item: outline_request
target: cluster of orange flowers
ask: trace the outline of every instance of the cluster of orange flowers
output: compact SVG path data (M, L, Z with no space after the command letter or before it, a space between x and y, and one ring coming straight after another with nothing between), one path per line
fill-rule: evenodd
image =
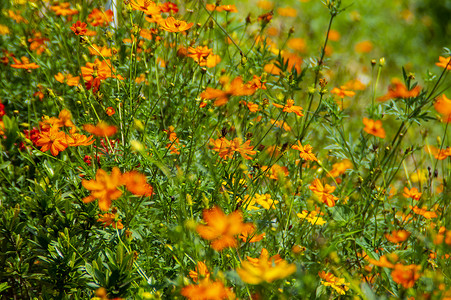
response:
M115 76L116 70L112 65L109 59L100 61L97 57L93 63L87 62L85 67L81 67L81 73L86 85L87 89L91 89L92 87L94 94L98 90L100 86L101 80L104 80L108 78L116 78L120 80L125 79L119 75Z
M36 146L41 147L40 151L45 152L50 150L51 154L55 156L59 154L59 152L63 151L70 146L87 146L93 143L94 141L92 136L88 137L82 134L78 133L78 131L71 119L71 113L63 108L57 119L56 117L48 118L44 118L40 125L41 133L40 131L39 137L36 142ZM64 127L69 128L69 134L59 129Z
M84 204L98 200L99 208L103 211L109 211L112 201L117 199L122 195L122 191L118 188L125 185L126 189L135 195L148 197L152 196L153 192L152 186L148 184L145 175L142 174L136 171L132 171L122 174L118 167L114 167L110 175L105 171L101 169L97 170L95 179L89 180L82 180L82 186L91 191L91 194L83 199Z
M231 81L230 84L226 83L222 90L209 87L203 92L199 95L202 99L215 100L214 105L216 106L220 106L224 105L228 102L230 97L235 96L248 96L254 94L256 90L252 85L248 84L244 84L241 77L237 77Z
M218 55L213 54L213 50L209 48L206 46L197 46L196 48L190 47L189 46L187 52L186 56L191 58L201 66L205 66L209 68L215 67L221 60L220 56Z
M218 152L220 157L224 159L230 159L234 157L235 152L239 152L244 159L253 159L248 155L255 155L257 151L254 151L252 146L250 146L250 140L243 143L241 138L236 138L230 141L223 137L215 140L211 138L210 143L212 146L214 151Z

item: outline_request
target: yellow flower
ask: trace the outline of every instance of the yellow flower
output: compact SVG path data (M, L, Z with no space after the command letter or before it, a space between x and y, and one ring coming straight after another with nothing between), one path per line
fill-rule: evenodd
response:
M309 222L314 225L318 225L321 226L327 223L324 219L319 216L317 211L312 211L310 212L306 210L303 210L302 213L298 213L297 215L299 218L307 220Z
M336 277L331 273L327 273L323 271L318 273L318 274L322 280L321 279L321 283L325 286L329 286L333 288L335 290L341 295L345 295L346 291L350 290L349 289L349 283L345 282L345 279Z
M248 261L243 261L240 268L236 270L241 279L246 283L255 285L264 282L270 282L287 277L296 271L296 267L294 264L290 264L286 261L282 259L277 255L270 258L267 250L264 247L259 258L254 258L248 257Z

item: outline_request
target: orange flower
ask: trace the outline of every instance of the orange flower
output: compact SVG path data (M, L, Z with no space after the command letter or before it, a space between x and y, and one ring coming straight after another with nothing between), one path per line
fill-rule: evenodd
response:
M105 46L101 47L95 44L91 44L93 45L89 48L90 55L100 56L107 57L111 57L112 55L112 49L109 48Z
M130 4L134 10L137 10L142 11L147 15L153 15L160 14L161 10L159 6L154 2L149 0L131 0Z
M114 135L117 131L117 127L112 125L111 126L107 124L107 123L103 121L99 121L95 126L91 124L87 124L83 126L83 129L88 132L97 136L104 137L108 137Z
M98 198L99 202L99 208L103 211L108 211L111 205L112 200L118 199L123 193L117 188L122 185L122 176L120 170L115 166L109 176L103 169L98 169L96 173L96 179L90 180L82 180L82 184L86 189L91 191L91 195L84 198L82 202L87 203L97 200Z
M327 274L324 270L318 273L318 274L321 279L321 284L325 286L329 286L332 287L335 291L341 295L345 295L346 291L350 290L349 289L349 283L345 282L345 279L336 277L335 275L329 272Z
M339 97L343 99L343 98L347 96L349 97L353 97L356 93L353 91L351 91L347 90L347 86L341 86L340 88L336 88L336 87L331 90L331 93L334 94L335 94Z
M21 69L36 69L40 66L33 62L34 63L30 63L28 58L24 56L22 58L21 56L21 61L12 56L12 60L13 59L15 63L10 65L12 68Z
M70 142L74 140L67 136L65 132L58 130L58 127L53 127L49 129L51 130L41 132L38 139L35 145L41 147L40 151L45 152L49 150L53 156L59 155L58 153L65 150Z
M352 164L349 160L346 159L342 161L334 164L333 163L332 170L329 172L330 176L335 177L341 176L340 175L345 173L346 170L351 169L353 165Z
M75 77L70 74L65 74L65 75L60 72L58 74L54 76L57 81L61 83L65 83L69 86L78 86L80 78L80 76L77 76Z
M342 86L347 90L364 90L366 87L367 86L360 81L361 80L356 79L355 80L351 80L344 84L346 85Z
M247 84L247 86L255 90L260 89L266 90L267 89L265 85L266 82L262 82L260 77L256 75L253 75L253 77Z
M221 106L227 103L231 96L241 96L252 95L256 90L244 84L241 77L236 77L231 83L226 85L224 90L214 89L208 86L205 91L201 93L200 97L204 99L216 99L214 103L215 106Z
M239 238L244 242L252 243L260 241L265 237L265 233L259 234L258 235L253 232L255 232L255 228L253 225L251 231L246 230L239 235Z
M305 52L306 48L306 43L304 39L300 38L292 38L287 41L287 46L292 49L301 52Z
M239 152L243 158L248 159L253 159L248 155L253 155L257 152L252 150L254 148L250 144L250 139L243 144L241 138L235 138L234 140L230 141L223 137L222 138L214 140L210 137L210 142L213 146L213 151L219 152L219 156L224 159L233 158L235 152Z
M13 10L8 10L8 17L12 19L17 23L23 23L28 24L29 22L25 18L21 16L19 11L14 12Z
M328 184L323 185L320 180L317 178L310 184L309 189L316 195L317 195L320 200L328 206L331 207L335 206L335 201L339 199L338 198L330 194L335 191L336 187L332 186Z
M450 59L451 61L451 56L447 58L440 56L439 57L439 62L435 63L436 65L440 67L445 68L448 70L451 70L451 66Z
M372 42L367 40L365 41L360 42L355 45L355 51L361 53L366 53L370 52L373 48L373 44L371 43Z
M71 7L69 2L65 2L54 6L51 6L51 10L53 10L54 11L56 15L67 16L78 14L78 10L69 8Z
M167 130L164 130L162 131L166 132L170 141L171 142L166 145L166 148L170 149L170 153L173 154L180 154L180 143L178 138L177 135L174 130L175 130L174 126L171 125Z
M75 22L70 29L77 35L84 35L87 31L87 24L83 22L79 21Z
M297 11L294 9L290 7L286 7L286 8L281 7L277 9L277 13L281 16L288 17L296 17L297 15Z
M112 107L107 107L105 111L108 116L111 116L115 114L115 109Z
M107 78L114 77L112 73L116 71L112 65L109 59L101 61L97 58L96 58L94 62L94 63L87 62L85 67L81 67L81 72L84 80L87 81L91 81L95 78L98 78L99 80L103 80ZM119 76L118 77L120 80Z
M336 41L340 40L341 36L339 32L335 30L332 29L329 31L328 38L331 41Z
M443 119L444 122L449 123L451 122L451 99L448 99L445 94L442 94L441 96L437 98L435 104L434 102L434 107L437 112L442 115Z
M286 131L291 131L291 127L285 122L282 120L277 121L273 119L270 119L270 123L275 126L281 128L282 128Z
M372 259L368 257L367 258L367 259L369 263L379 267L392 268L394 268L394 263L398 261L398 255L395 253L390 253L380 257L379 260Z
M404 187L404 191L403 196L407 198L411 198L418 201L421 197L422 193L419 192L417 188L415 188L415 187L409 190L407 187Z
M235 5L222 5L220 6L221 10L228 12L234 12L232 13L238 12L238 11Z
M296 271L296 265L290 264L286 261L281 258L277 255L270 257L268 251L263 247L259 258L247 257L248 261L242 261L241 268L236 270L242 281L246 282L246 283L255 285L259 284L263 282L272 282L276 280L284 278L290 275Z
M181 295L185 297L190 300L209 300L234 299L234 293L229 289L225 287L221 281L212 281L208 278L202 280L196 285L192 284L185 287L181 289Z
M72 141L67 144L70 146L86 146L90 145L95 141L92 136L87 137L87 136L77 133L72 133L70 137L72 138Z
M226 216L219 207L216 206L211 209L205 210L203 212L203 218L207 224L205 225L198 225L196 229L200 236L205 239L211 241L212 248L219 251L229 247L236 248L238 244L235 236L236 236L249 229L254 224L250 223L243 223L241 212L237 210Z
M188 47L188 53L189 54L185 55L193 59L198 63L204 60L212 53L212 49L211 49L206 46L197 46L196 48L190 47Z
M189 29L193 26L193 23L186 23L185 21L179 20L176 19L171 16L166 19L162 20L159 24L162 29L169 32L176 32L176 33L185 31Z
M363 118L363 122L365 126L364 131L370 134L380 138L385 138L386 134L384 129L382 127L382 121L380 120L375 121L371 119L365 118Z
M390 236L390 234L385 234L385 236L387 239L389 241L393 243L399 243L404 241L408 239L411 233L405 230L393 230Z
M94 8L90 14L89 14L87 19L89 23L93 26L108 26L109 23L113 21L113 12L112 10L102 11L96 8Z
M421 90L421 87L417 85L413 89L409 90L407 88L399 79L395 78L394 78L391 85L388 89L388 93L387 94L383 96L378 98L378 101L386 101L390 99L405 98L411 98L416 97L420 94Z
M162 12L169 12L178 13L179 9L177 5L174 3L170 2L166 2L164 3L160 3L159 6Z
M433 146L429 145L425 145L425 152L428 153L432 154L437 160L443 160L450 156L451 156L451 148L449 147L448 147L445 149L439 149Z
M210 273L207 267L204 262L199 261L198 260L197 265L194 271L192 269L189 273L189 276L194 280L192 281L196 282L200 279L208 278L210 277Z
M282 179L288 176L289 174L288 168L284 166L281 166L277 164L273 164L270 168L267 166L262 166L261 169L263 172L267 172L266 175L268 177L271 179L277 180ZM270 169L269 170L269 171L266 170Z
M287 112L289 113L293 112L297 115L300 116L304 116L302 113L303 108L299 106L295 106L294 104L294 100L292 99L288 99L286 104L285 106L274 103L273 104L274 106L279 108L283 108L283 112Z
M116 208L113 208L111 213L99 214L99 219L96 220L99 222L104 223L104 227L106 228L107 226L112 225L113 228L118 229L123 229L124 227L120 219L118 219L117 210Z
M283 52L282 55L283 60L284 64L287 64L287 72L292 72L294 67L298 74L301 72L301 66L303 62L302 58L297 55L294 53ZM275 75L279 75L281 73L281 69L274 64L275 63L271 63L264 66L264 71L271 74Z
M427 209L422 208L418 208L416 205L413 207L409 205L409 208L413 210L414 212L415 213L424 217L427 219L436 218L437 216L437 214L435 212L426 210Z
M147 181L146 176L136 171L129 171L131 172L127 172L122 175L122 182L129 191L136 195L140 195L148 197L151 197L153 193L153 187L147 183Z
M33 37L30 37L28 40L29 44L30 42L29 49L32 51L36 51L36 53L40 55L41 54L44 52L47 47L45 43L47 41L49 41L49 39L42 36L42 33L38 32L34 32Z
M247 102L243 100L239 102L241 103L239 104L242 104L246 106L249 110L249 111L253 113L256 112L260 111L259 105L255 103L251 102Z
M298 143L298 145L292 145L291 148L300 151L300 158L304 160L318 161L318 160L314 154L312 152L312 146L308 144L304 146L303 147L299 140Z
M394 266L394 270L392 271L391 275L393 279L396 283L401 284L405 289L413 287L416 281L420 278L420 274L418 273L421 269L421 266L413 264L409 265L404 265L399 263Z

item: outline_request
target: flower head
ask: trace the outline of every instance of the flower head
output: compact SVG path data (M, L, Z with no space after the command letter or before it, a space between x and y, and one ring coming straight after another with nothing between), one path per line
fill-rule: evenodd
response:
M364 130L366 132L377 137L381 138L385 138L386 134L384 129L382 127L382 122L381 120L377 120L377 121L371 119L365 118L363 118L363 124L365 125Z
M394 269L391 274L392 277L395 282L402 285L405 289L413 287L416 281L420 278L420 274L418 273L421 269L421 266L413 264L409 265L404 265L399 263L394 266Z
M201 280L197 285L193 284L183 287L180 294L190 300L208 300L215 299L213 300L230 299L234 299L234 293L229 289L225 287L221 281L213 281L208 278L204 278L206 279Z
M283 108L283 112L287 112L290 113L292 112L299 116L304 116L302 112L303 108L299 106L295 106L294 104L294 100L292 99L288 99L286 105L281 105L274 103L273 104L274 106L279 108Z
M147 183L147 181L146 176L136 171L129 171L131 172L127 172L122 175L122 181L123 183L129 191L136 195L140 195L148 197L151 197L153 193L153 187Z
M378 98L378 101L386 101L390 99L407 98L411 98L416 97L420 94L421 88L420 86L415 86L413 89L409 90L400 80L396 78L392 80L392 84L388 89L388 93L382 97Z
M301 159L314 161L318 161L318 160L314 154L312 152L313 147L312 146L308 144L304 146L303 147L299 140L298 143L298 145L292 145L291 149L299 150L300 152L299 154Z
M191 28L194 24L192 23L186 23L185 21L179 20L176 19L171 16L166 19L162 20L159 24L161 29L162 29L169 32L174 32L176 33L185 31Z
M131 7L135 10L139 10L144 12L147 15L154 15L159 14L161 13L161 9L155 2L148 0L132 0L130 3Z
M335 201L339 199L331 194L337 188L328 184L323 185L320 180L317 178L310 184L309 189L316 195L317 195L320 200L328 206L331 207L335 206Z
M104 227L106 227L112 225L113 228L118 229L123 229L124 227L120 219L118 219L118 216L116 208L113 208L111 213L99 214L99 219L96 220L99 222L104 223Z
M83 22L79 21L75 22L70 28L75 34L76 35L82 35L86 34L87 30L87 24Z
M97 136L103 137L107 136L108 137L114 135L117 131L117 127L112 125L108 125L107 123L103 121L99 121L95 126L91 124L87 124L83 126L83 129L88 132Z
M231 141L227 140L224 136L222 138L214 140L211 138L209 143L213 146L213 150L219 152L219 156L224 159L233 158L235 152L239 152L244 159L253 159L248 155L255 155L257 151L254 151L252 146L250 146L250 139L243 144L241 138L236 138Z
M442 115L443 119L444 122L449 123L451 122L451 99L448 99L445 94L442 94L441 96L437 98L435 104L434 102L434 107L437 112Z
M57 156L59 152L63 151L67 148L69 143L73 141L69 136L67 136L65 132L59 131L58 127L53 127L46 131L42 131L39 135L39 138L36 143L37 146L41 147L40 151L45 152L49 150L53 156Z
M413 188L409 190L407 187L404 187L404 189L403 196L407 198L412 198L414 200L418 201L421 197L422 193L419 192L417 188L413 187Z
M214 106L220 106L226 104L231 96L242 96L251 95L255 93L255 89L243 83L242 77L235 77L230 84L226 84L223 90L216 89L209 87L203 92L201 93L200 97L204 99L215 99Z
M211 209L205 210L203 212L203 218L207 225L198 225L196 229L200 236L205 239L211 241L212 248L219 251L229 247L236 248L238 244L235 236L240 235L243 231L248 230L252 223L243 223L241 211L235 211L228 215L225 215L219 207L216 206Z
M451 64L450 59L451 61L451 56L447 58L440 56L439 57L439 62L435 63L436 65L440 67L445 68L448 70L451 70Z
M118 167L114 167L110 175L105 171L99 168L96 173L96 178L92 180L83 180L82 184L86 189L91 191L91 195L88 196L83 199L83 203L88 203L94 201L98 199L99 208L103 211L108 211L111 205L112 200L118 199L122 195L122 191L118 189L122 184L122 175Z
M21 60L19 60L14 57L12 57L15 63L10 65L12 68L21 69L28 69L26 70L32 69L36 69L40 66L33 62L31 64L28 57L23 56L22 58L21 56Z
M246 283L255 285L264 282L270 282L287 277L296 271L296 267L294 264L290 264L286 261L282 259L277 255L270 258L267 250L263 247L259 258L247 257L248 261L242 261L241 268L236 270L241 279Z
M335 291L341 295L345 295L346 291L350 290L348 289L350 284L346 282L344 278L339 278L335 276L331 273L327 273L324 271L322 271L318 273L318 274L321 279L321 284L332 287Z

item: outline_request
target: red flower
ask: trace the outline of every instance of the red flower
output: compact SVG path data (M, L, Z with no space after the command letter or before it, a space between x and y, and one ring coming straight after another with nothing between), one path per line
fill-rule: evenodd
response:
M86 34L87 30L87 24L83 22L79 21L75 22L70 29L77 35L82 35Z

